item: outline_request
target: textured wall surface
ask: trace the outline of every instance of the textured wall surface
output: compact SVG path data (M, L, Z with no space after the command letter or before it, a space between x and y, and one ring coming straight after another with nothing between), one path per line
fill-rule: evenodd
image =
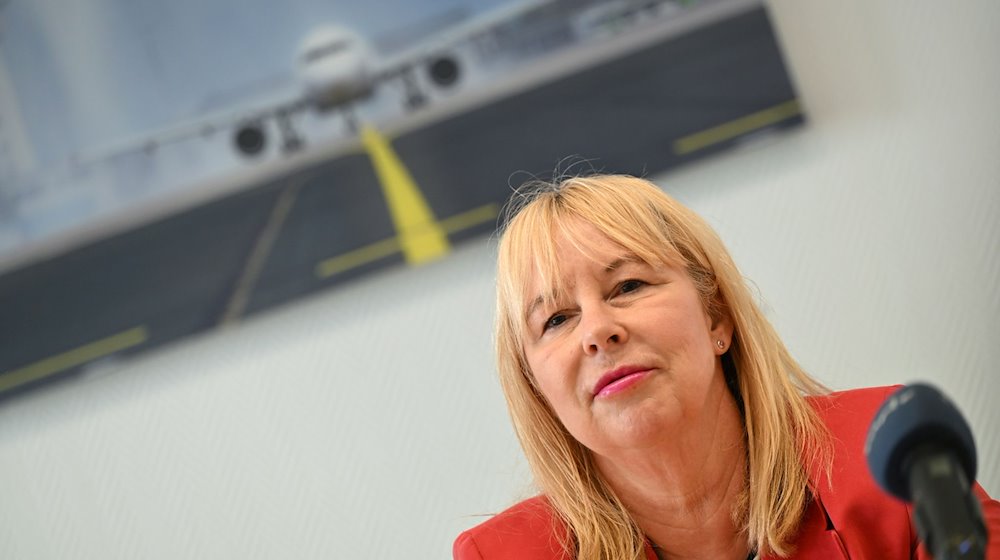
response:
M241 325L108 367L107 373L3 403L0 413L0 558L447 558L456 533L531 492L530 479L511 431L493 370L491 347L493 244L487 239L463 246L450 259L415 270L397 269L293 304ZM1000 5L990 0L960 2L802 2L779 0L770 8L811 121L804 130L767 140L655 180L711 220L726 240L744 272L759 288L762 304L802 364L834 389L926 379L941 386L964 410L978 438L982 483L995 495L1000 493L999 379L1000 325L1000 100Z

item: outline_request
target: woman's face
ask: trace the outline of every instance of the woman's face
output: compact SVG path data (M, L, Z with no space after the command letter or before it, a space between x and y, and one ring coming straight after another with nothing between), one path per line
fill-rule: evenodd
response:
M646 447L664 437L684 437L686 427L693 428L717 413L719 400L728 396L721 367L719 339L728 350L732 330L728 318L714 325L705 311L696 288L684 267L647 264L603 235L595 227L580 223L575 230L592 256L584 255L564 238L556 239L565 293L556 293L553 304L544 303L543 295L552 292L552 287L540 285L536 275L528 300L528 326L524 347L528 363L541 391L567 430L580 442L597 454L612 454L618 449Z

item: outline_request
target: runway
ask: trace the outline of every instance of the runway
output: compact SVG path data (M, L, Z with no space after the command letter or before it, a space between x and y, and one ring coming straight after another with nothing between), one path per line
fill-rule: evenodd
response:
M4 274L0 281L0 395L7 397L77 373L94 361L155 347L389 266L416 263L413 250L430 250L428 261L446 254L451 245L495 231L499 209L515 185L533 177L548 177L557 171L599 171L651 175L725 149L758 131L796 126L804 119L764 9L757 9L558 80L390 138L383 138L392 158L378 163L369 144L335 158L246 188L238 193ZM425 225L440 233L437 241L428 242L420 224L401 231L402 216L394 214L392 197L418 196L426 203ZM390 193L384 173L404 171L417 188Z

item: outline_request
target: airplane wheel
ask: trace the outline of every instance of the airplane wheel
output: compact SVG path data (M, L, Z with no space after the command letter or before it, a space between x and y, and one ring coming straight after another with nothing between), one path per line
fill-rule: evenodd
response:
M254 156L260 153L266 145L266 136L263 129L259 123L250 123L241 126L237 131L234 140L237 150L242 154L246 156Z

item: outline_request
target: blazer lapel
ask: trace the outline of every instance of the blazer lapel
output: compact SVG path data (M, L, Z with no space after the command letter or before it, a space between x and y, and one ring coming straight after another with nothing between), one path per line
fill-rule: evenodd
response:
M781 559L776 556L761 556L759 560L849 560L850 558L836 529L831 523L819 496L814 496L808 506L797 536L795 540L795 551L789 558Z

